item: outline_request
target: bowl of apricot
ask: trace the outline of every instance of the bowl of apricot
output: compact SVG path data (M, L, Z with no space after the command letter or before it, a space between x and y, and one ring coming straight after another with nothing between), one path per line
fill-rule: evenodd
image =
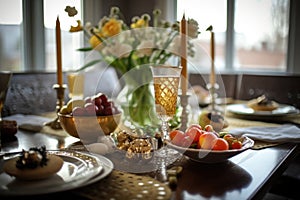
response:
M236 137L228 132L215 132L210 125L202 129L202 127L198 125L192 125L183 132L179 130L174 130L170 132L170 138L167 143L167 146L171 148L176 150L189 158L190 160L203 163L219 163L227 161L230 158L254 146L254 141L249 138L244 136L240 137Z

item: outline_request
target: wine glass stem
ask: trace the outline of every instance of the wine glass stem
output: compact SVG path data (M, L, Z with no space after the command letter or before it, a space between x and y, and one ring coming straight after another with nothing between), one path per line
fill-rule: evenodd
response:
M168 138L168 121L166 120L162 120L162 128L161 126L162 132L162 138L163 148L165 145L166 141Z
M166 120L162 120L162 128L161 126L162 132L162 137L161 135L162 141L162 152L163 156L161 161L162 163L161 169L160 172L161 178L160 178L162 182L166 182L168 181L167 168L168 151L166 145L166 141L168 138L168 121Z

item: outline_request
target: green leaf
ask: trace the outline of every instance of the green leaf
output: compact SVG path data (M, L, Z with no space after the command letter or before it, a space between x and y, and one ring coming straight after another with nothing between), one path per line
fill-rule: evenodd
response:
M76 69L77 72L85 69L91 66L96 64L97 63L102 61L102 59L96 59L98 60L94 60L84 65L77 70Z
M80 48L76 50L78 51L90 51L94 49L91 47L83 47L85 48Z

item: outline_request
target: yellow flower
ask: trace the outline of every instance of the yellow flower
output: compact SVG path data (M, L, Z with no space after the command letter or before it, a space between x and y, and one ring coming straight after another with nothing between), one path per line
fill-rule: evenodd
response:
M150 21L146 20L145 20L141 18L142 19L139 19L134 23L131 24L131 28L139 28L148 27L149 26L148 23Z
M92 48L95 48L103 42L99 39L99 37L102 38L102 35L99 33L95 34L97 35L92 35L90 39L89 38L89 42Z
M116 18L111 18L110 20L105 23L101 30L104 37L110 37L120 33L122 31L122 27L121 22L115 19Z

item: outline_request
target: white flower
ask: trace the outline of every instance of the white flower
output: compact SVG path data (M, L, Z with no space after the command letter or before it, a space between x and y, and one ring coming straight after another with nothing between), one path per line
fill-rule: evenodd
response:
M167 50L173 54L178 55L180 55L181 51L181 36L179 35L175 37L167 49Z
M91 23L92 22L87 22L84 27L85 31L91 36L92 36L91 31L94 27Z
M104 24L108 21L109 21L109 18L106 16L105 16L102 18L101 19L98 23L98 27L100 28L103 27Z
M121 58L128 57L131 51L132 51L132 47L130 45L121 43L116 43L114 44L105 46L103 49L103 53L107 55L113 55L114 57Z
M192 19L189 19L188 22L188 28L187 33L188 31L188 36L192 38L197 38L199 33L198 31L199 27L198 26L198 22Z
M155 46L154 42L152 41L154 40L149 40L145 41L141 41L141 42L137 47L137 53L138 57L149 56L152 54L153 50L153 49Z

